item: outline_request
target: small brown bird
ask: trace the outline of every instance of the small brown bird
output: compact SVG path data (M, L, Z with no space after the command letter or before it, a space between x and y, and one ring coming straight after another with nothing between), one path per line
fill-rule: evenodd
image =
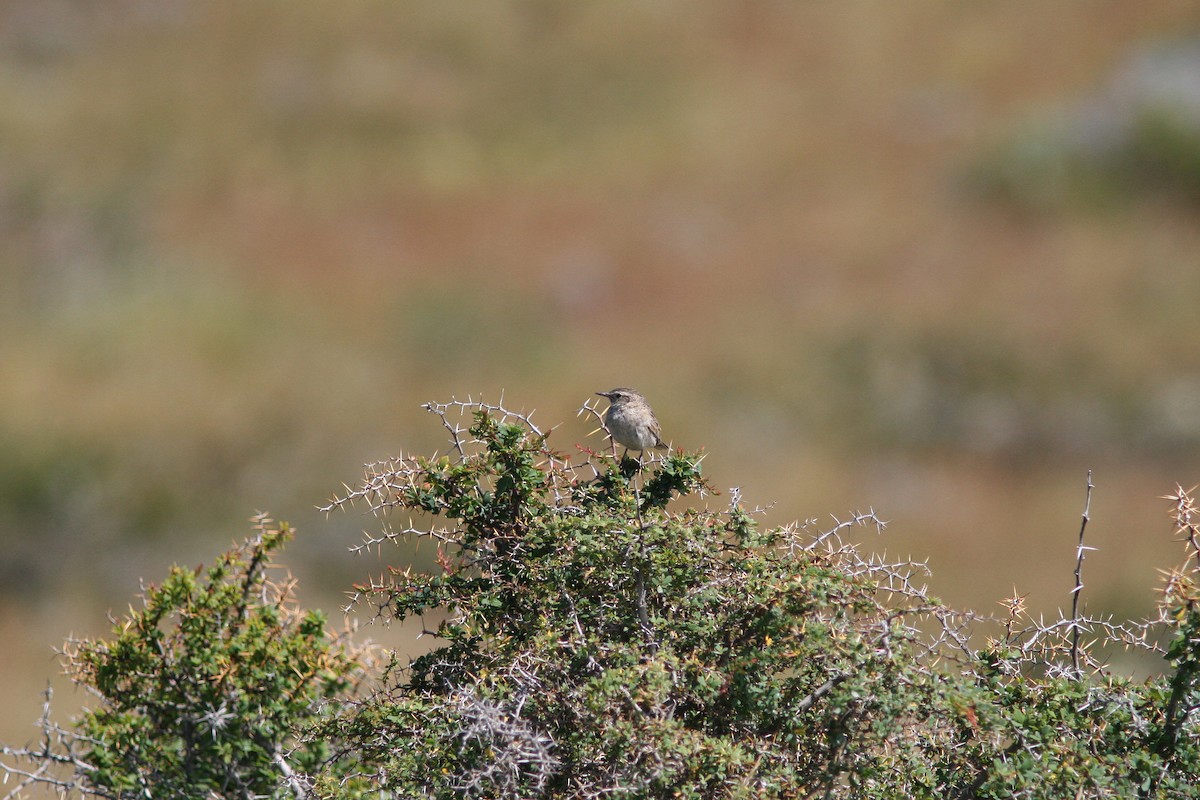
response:
M605 427L613 440L629 450L643 451L647 449L667 449L668 445L663 442L660 435L660 425L646 399L641 393L629 388L616 388L609 391L595 393L610 400L610 404L603 418Z

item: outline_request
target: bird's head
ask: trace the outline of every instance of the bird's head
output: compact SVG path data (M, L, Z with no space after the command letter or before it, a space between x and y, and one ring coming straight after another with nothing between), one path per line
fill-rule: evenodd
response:
M641 396L637 391L627 388L615 388L605 392L597 392L596 394L606 398L615 403L640 398Z

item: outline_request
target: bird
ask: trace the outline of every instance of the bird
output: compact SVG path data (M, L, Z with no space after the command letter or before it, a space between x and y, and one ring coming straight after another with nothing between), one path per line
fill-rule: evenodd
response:
M610 400L610 404L603 417L604 426L613 440L626 448L626 452L636 449L640 453L648 449L667 449L668 445L662 441L660 434L660 425L645 397L638 391L628 388L621 387L595 393Z

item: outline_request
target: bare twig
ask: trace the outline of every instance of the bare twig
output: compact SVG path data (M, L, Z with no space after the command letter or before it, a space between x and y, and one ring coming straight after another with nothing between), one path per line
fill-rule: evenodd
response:
M1084 536L1090 513L1090 502L1093 488L1092 471L1088 470L1087 485L1084 510L1083 510L1077 549L1077 561L1074 574L1075 583L1072 593L1071 630L1072 630L1071 651L1072 671L1076 678L1080 676L1079 661L1079 643L1080 629L1078 613L1080 596L1083 586L1081 575L1085 551L1096 549L1084 546Z
M829 679L799 701L796 708L800 712L806 711L822 698L847 679L847 676L842 675L838 675Z

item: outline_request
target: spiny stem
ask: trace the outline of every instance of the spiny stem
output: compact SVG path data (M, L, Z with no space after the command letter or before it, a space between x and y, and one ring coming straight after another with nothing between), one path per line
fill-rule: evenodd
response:
M1082 515L1077 551L1077 561L1074 574L1075 584L1072 593L1072 610L1071 614L1072 626L1071 658L1073 674L1077 679L1080 675L1079 662L1079 648L1080 628L1078 615L1079 601L1083 586L1081 575L1085 551L1093 548L1085 547L1083 543L1086 527L1089 520L1091 495L1094 487L1092 479L1092 471L1088 470L1085 506Z

